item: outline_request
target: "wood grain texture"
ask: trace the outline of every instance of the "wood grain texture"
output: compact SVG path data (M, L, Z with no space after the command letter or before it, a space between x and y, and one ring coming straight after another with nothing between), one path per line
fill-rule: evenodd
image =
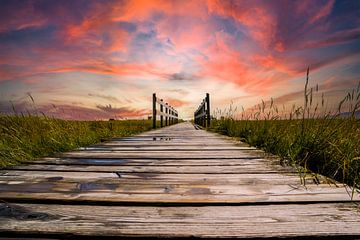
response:
M336 236L360 236L360 216L359 207L351 203L331 203L329 204L309 204L275 205L270 207L266 205L254 206L219 206L183 207L101 206L86 206L27 204L6 205L14 210L6 216L0 217L0 232L4 231L22 233L33 232L36 225L36 233L57 234L64 234L71 233L77 236L119 236L142 237L227 237L236 238L259 237L331 236L336 238ZM4 208L4 203L0 207Z
M286 173L291 172L297 172L291 168L285 168L280 166L272 165L249 165L243 164L245 165L215 166L196 166L192 165L188 166L183 166L179 161L179 164L174 166L148 165L137 165L133 166L125 165L51 165L39 164L25 165L13 167L8 169L25 170L55 171L62 171L95 172L115 172L138 173L175 173L187 174L196 173L201 173L214 174L229 173L233 174L238 173L238 174L245 173L271 173L282 172Z
M115 158L110 159L106 158L46 158L38 160L32 161L31 164L59 165L105 165L109 166L113 165L122 166L124 165L133 166L153 165L162 166L225 166L240 165L238 166L249 165L261 165L265 164L272 165L279 165L281 161L269 161L268 159L264 159L256 157L243 157L245 158L227 159L215 159L217 158L209 159L181 159L181 161L178 159L131 159L123 158L119 159Z
M236 238L299 237L334 237L353 238L360 237L360 211L358 205L360 201L359 191L325 177L309 173L299 176L303 169L299 167L283 166L280 159L232 138L196 129L189 123L183 123L129 137L120 138L68 152L55 157L42 158L30 163L4 169L0 171L0 219L0 239L8 235L37 238L43 236L50 239L67 238L68 234L79 237L166 237Z

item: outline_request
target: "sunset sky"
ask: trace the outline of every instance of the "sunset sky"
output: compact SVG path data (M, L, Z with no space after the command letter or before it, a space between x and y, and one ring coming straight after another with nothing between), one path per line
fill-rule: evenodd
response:
M259 102L273 98L278 105L290 105L295 102L301 102L306 72L306 68L310 65L310 86L319 85L319 93L323 93L330 103L344 95L360 81L360 0L311 0L287 1L283 0L245 1L208 0L178 1L159 0L113 1L63 0L5 1L0 0L0 113L12 113L12 104L17 111L42 112L48 115L68 119L97 119L145 117L151 113L151 96L154 91L176 108L182 118L190 118L207 91L210 93L212 109L224 109L231 104L248 108Z

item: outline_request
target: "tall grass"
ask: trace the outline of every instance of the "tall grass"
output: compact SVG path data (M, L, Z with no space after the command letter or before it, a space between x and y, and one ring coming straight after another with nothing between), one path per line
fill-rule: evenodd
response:
M54 155L56 153L66 151L91 144L97 143L104 139L115 137L127 136L145 131L150 130L152 125L150 120L103 121L72 121L50 118L45 116L17 115L0 115L0 167L11 165L41 157Z
M273 100L266 102L262 101L256 108L256 110L248 114L243 110L239 119L235 119L236 111L232 106L225 113L219 111L215 113L216 119L212 121L210 128L212 130L230 136L236 137L252 145L263 149L268 152L278 155L291 164L296 165L300 165L311 171L322 174L348 184L354 187L360 188L360 120L356 116L360 108L360 85L355 89L349 93L340 101L336 110L327 111L323 94L321 97L321 102L317 103L313 102L314 93L318 91L318 86L309 89L309 68L306 77L304 92L304 105L299 107L295 106L287 113L279 111Z

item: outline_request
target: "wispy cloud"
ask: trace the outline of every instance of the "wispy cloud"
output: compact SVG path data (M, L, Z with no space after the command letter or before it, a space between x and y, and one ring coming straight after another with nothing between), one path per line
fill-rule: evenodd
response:
M112 102L120 102L119 99L113 96L107 95L98 94L94 93L89 93L88 96L93 97L104 99Z

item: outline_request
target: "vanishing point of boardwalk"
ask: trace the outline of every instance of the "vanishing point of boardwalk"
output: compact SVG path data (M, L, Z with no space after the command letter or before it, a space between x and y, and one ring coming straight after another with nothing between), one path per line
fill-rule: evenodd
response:
M351 189L327 180L323 177L307 176L303 185L295 169L280 165L279 159L266 157L263 152L223 136L197 129L191 123L183 123L145 133L132 137L121 138L75 151L66 153L57 158L45 158L23 165L0 171L0 237L39 238L53 239L70 237L91 239L97 237L180 237L220 237L224 238L289 237L360 237L360 212L357 204L360 199L358 191L351 202Z

